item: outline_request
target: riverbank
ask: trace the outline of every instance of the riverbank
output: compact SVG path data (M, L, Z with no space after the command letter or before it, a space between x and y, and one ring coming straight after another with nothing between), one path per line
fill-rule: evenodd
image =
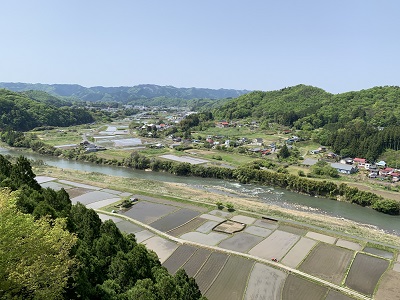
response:
M77 181L88 184L96 185L100 187L116 189L123 191L173 199L177 201L193 201L198 203L214 205L218 202L227 203L232 203L236 210L243 210L289 220L308 225L315 226L323 230L328 230L344 234L358 237L400 247L400 237L395 235L387 234L369 225L365 225L344 219L289 209L267 204L257 201L253 198L237 197L234 195L229 195L196 189L185 184L179 183L173 183L144 179L111 176L96 172L85 172L67 169L61 169L45 165L43 166L34 166L34 172L38 175L42 175L56 177L62 179Z

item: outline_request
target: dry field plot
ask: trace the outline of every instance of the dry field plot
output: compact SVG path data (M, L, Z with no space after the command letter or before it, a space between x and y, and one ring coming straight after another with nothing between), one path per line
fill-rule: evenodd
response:
M208 220L219 222L223 222L225 219L214 215L208 214L203 214L199 217L201 217Z
M165 232L169 231L186 223L192 219L199 215L199 212L188 209L181 209L168 215L150 224L150 226L163 232Z
M353 251L322 243L320 243L315 247L299 267L299 270L336 284L340 284L344 278L346 270L350 264L353 257Z
M207 291L211 284L222 268L225 264L226 260L228 259L228 255L221 253L217 252L213 252L197 274L195 276L196 283L198 284L200 290L203 294Z
M138 198L139 200L143 200L147 202L153 202L159 204L164 204L170 206L178 207L181 208L185 208L202 212L206 212L209 210L205 207L197 206L189 203L179 202L158 198L137 194L134 194L130 197Z
M76 197L80 196L93 191L93 190L82 188L71 188L66 190L71 200L72 199Z
M66 180L59 180L60 183L63 183L72 186L82 188L93 190L101 190L102 188L90 185L84 184L79 183Z
M114 223L119 224L117 223L122 222L122 219L117 217L104 214L98 213L98 215L102 222L104 222L108 220L112 220Z
M245 228L245 224L234 221L228 220L226 220L224 221L212 229L215 231L231 234L241 231Z
M336 243L337 246L343 247L351 250L358 251L362 249L362 246L358 243L353 242L345 240L339 239L338 239Z
M346 281L346 285L351 288L357 291L368 295L372 295L374 291L375 287L383 273L385 272L389 265L389 261L361 253L357 253L349 272Z
M287 274L281 271L265 265L258 263L257 262L254 266L249 278L245 295L243 300L262 300L266 299L273 300L280 300L282 290Z
M115 198L115 195L108 193L100 191L91 191L89 192L73 198L71 198L72 203L75 204L78 202L79 202L85 205L103 200L114 198Z
M150 238L143 242L143 244L145 244L148 249L152 250L156 253L159 258L160 262L162 263L175 251L178 246L177 244L168 240L162 238L158 236L155 236Z
M307 233L306 236L307 237L324 242L324 243L333 244L335 243L336 239L336 238L326 235L310 231L310 232Z
M202 233L206 234L212 231L213 228L217 225L218 225L218 222L214 221L207 221L196 229L196 231Z
M234 221L241 223L243 223L249 225L254 223L256 219L255 218L242 215L237 215L233 217L232 216L231 220Z
M256 220L253 225L254 225L268 229L273 230L277 229L278 228L278 224L275 222L268 221L263 219L259 220Z
M205 234L198 232L190 232L182 235L181 238L190 241L196 242L201 244L214 246L221 242L223 240L229 237L227 234L219 233L215 232L211 232L207 234Z
M282 263L290 267L295 268L301 263L315 245L317 242L313 240L306 238L302 237L293 247L286 255L282 260Z
M251 260L236 256L230 256L228 260L222 270L219 274L216 279L208 290L205 295L209 300L221 300L219 299L241 300L246 287L247 279L251 271L251 269L254 263L253 260Z
M273 258L280 260L297 241L300 237L296 235L287 232L276 230L269 236L265 240L261 242L249 251L249 254L262 258L269 260Z
M385 258L389 259L393 259L394 254L391 252L390 252L383 250L375 248L369 247L365 247L363 250L364 252L369 253Z
M183 268L186 272L189 277L191 277L195 276L202 266L206 261L210 255L212 251L202 248L201 248L197 250L183 266Z
M355 299L348 296L347 296L336 291L330 290L325 300L353 300Z
M70 189L73 189L73 187L67 185L52 181L48 181L50 182L41 183L40 185L44 188L50 188L57 191L60 190L62 189L60 188L64 188L66 191Z
M132 206L132 208L123 213L127 216L131 218L147 224L151 223L164 216L178 209L178 208L172 206L144 201L140 201L140 202Z
M212 210L214 211L210 211L209 214L212 215L219 217L225 218L229 218L231 215L231 213L222 211L220 210Z
M227 239L223 240L218 246L222 248L231 250L239 252L246 253L263 239L262 237L255 236L247 233L241 232L240 232Z
M185 233L193 231L200 227L200 226L206 222L206 220L198 217L181 226L170 231L167 233L173 236L178 237Z
M269 229L264 228L256 226L248 226L244 229L244 233L245 232L255 235L260 236L265 238L266 237L271 234L272 231Z
M400 299L400 273L390 270L384 274L379 284L379 286L376 294L375 297L376 300L389 300Z
M325 287L316 284L312 282L302 278L293 275L289 275L286 280L284 286L282 293L282 300L319 300L324 299L327 293L328 289Z
M125 220L122 221L115 224L119 229L121 231L127 233L135 233L143 230L143 228L137 225Z
M136 233L135 232L136 241L139 243L141 243L150 238L154 236L154 233L150 232L152 231L144 230L143 230Z
M285 225L279 225L278 230L284 231L295 234L301 236L305 235L308 232L305 229L299 228L293 226Z
M195 247L187 245L180 245L172 254L163 264L164 267L166 267L170 274L175 274L186 262L194 253L197 249Z
M86 205L87 208L98 209L102 208L103 207L108 206L112 204L121 200L121 198L109 198L111 199L107 199L94 202L91 203Z

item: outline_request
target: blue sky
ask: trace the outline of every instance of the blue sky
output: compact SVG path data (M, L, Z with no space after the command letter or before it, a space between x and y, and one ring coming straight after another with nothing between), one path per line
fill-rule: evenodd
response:
M302 83L319 87L333 93L364 89L384 85L400 85L400 17L400 1L342 0L327 1L315 0L255 0L251 1L221 0L162 0L132 1L74 0L63 1L51 0L14 0L1 3L0 31L1 35L0 54L0 82L56 83L74 83L89 87L98 85L109 86L131 86L145 83L183 87L226 88L256 90L273 90Z

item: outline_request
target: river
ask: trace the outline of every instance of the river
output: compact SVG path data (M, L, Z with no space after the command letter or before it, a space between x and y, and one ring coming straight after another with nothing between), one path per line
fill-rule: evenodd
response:
M41 160L50 166L54 166L60 168L103 173L108 175L155 180L165 182L170 182L183 183L202 190L226 194L233 194L236 196L244 195L252 197L254 200L294 210L305 211L347 219L360 223L369 225L386 232L400 236L400 216L393 216L380 213L371 209L348 203L322 198L308 196L299 194L282 189L254 184L241 184L237 182L216 179L193 177L182 177L163 172L149 172L118 167L98 165L79 161L72 161L53 157L43 156L38 154L0 148L0 154L4 155L8 154L14 156L23 155L30 159Z

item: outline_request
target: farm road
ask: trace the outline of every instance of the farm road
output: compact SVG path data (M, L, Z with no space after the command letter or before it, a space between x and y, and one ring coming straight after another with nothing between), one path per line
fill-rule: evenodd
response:
M135 224L147 229L158 235L167 239L175 242L179 244L185 244L194 246L225 253L239 256L254 260L265 264L270 265L276 268L286 270L290 274L294 274L310 280L321 284L343 293L361 300L373 300L371 298L348 288L339 286L335 284L298 270L292 268L279 263L280 262L275 262L252 255L231 250L219 248L219 247L201 244L202 243L193 242L181 239L170 235L156 229L148 225L131 218L119 214L106 212L101 210L94 210L98 213L106 214L123 219L130 221Z

